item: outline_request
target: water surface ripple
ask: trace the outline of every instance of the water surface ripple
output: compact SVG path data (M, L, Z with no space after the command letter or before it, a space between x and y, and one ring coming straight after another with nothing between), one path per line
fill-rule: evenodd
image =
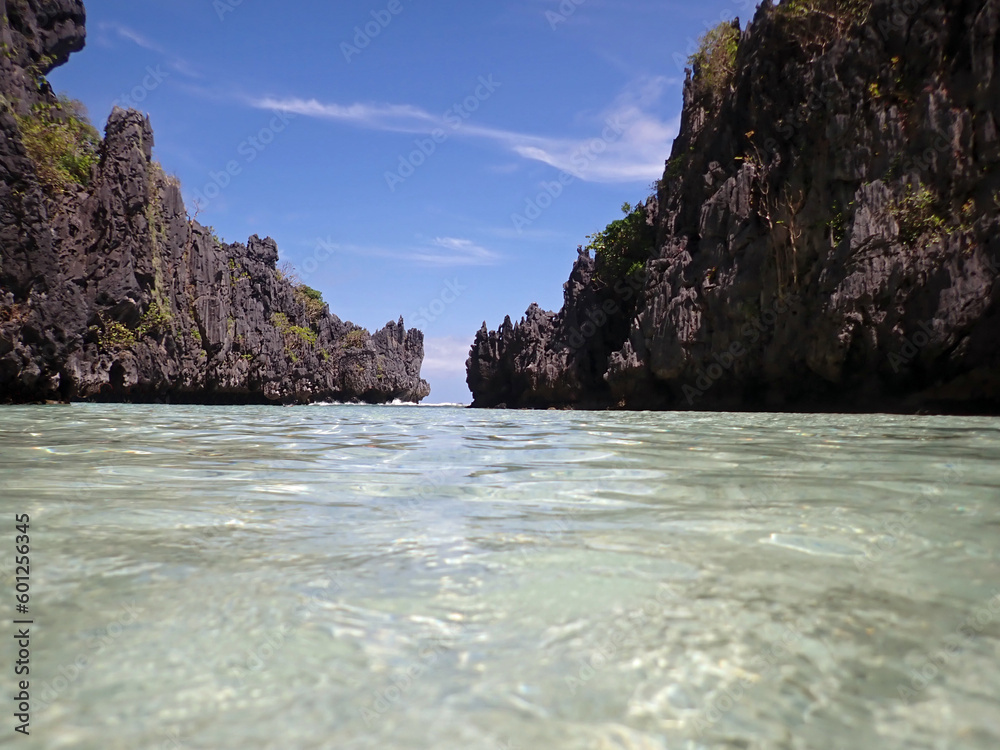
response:
M788 748L825 749L1000 748L1000 420L920 417L521 412L402 407L214 408L161 406L8 407L0 411L0 480L4 590L11 593L14 513L30 512L32 544L32 737L18 744L38 748L426 749L449 750ZM4 664L12 664L13 643L2 637ZM3 734L13 744L10 710Z

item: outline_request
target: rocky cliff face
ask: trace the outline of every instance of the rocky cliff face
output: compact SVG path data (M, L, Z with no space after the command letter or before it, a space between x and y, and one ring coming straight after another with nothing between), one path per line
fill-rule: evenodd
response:
M333 399L380 403L400 399L417 402L430 393L421 377L423 334L393 322L373 335L336 317L307 289L277 272L278 249L272 240L252 237L246 245L223 243L187 216L177 181L166 176L152 157L153 135L148 120L135 111L114 110L92 164L84 162L84 179L54 188L44 177L46 166L25 146L32 117L69 118L44 79L46 73L83 47L85 14L79 0L0 0L3 15L0 81L0 402L74 399L240 403L296 403Z
M564 308L557 315L532 308L521 322L478 332L467 366L476 406L542 406L698 409L855 410L1000 413L1000 138L1000 3L995 0L785 0L779 7L764 1L748 29L715 32L731 42L732 59L720 67L727 45L701 56L686 84L682 127L649 214L656 227L655 248L642 270L611 285L594 271L605 259L582 254L566 287Z

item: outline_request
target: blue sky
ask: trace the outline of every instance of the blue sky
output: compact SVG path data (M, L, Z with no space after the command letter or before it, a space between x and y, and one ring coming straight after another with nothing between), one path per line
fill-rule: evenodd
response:
M149 113L156 136L156 155L167 172L181 178L188 209L226 241L245 241L251 235L272 236L304 282L322 291L336 315L373 330L400 316L426 333L425 375L434 389L429 402L468 402L463 360L482 321L495 328L507 313L518 319L532 302L557 310L578 245L619 215L619 205L643 199L661 173L679 123L684 61L704 31L724 19L752 17L755 0L500 0L476 3L453 0L347 0L331 3L308 0L286 4L249 0L89 0L87 48L50 76L55 89L82 100L100 128L116 102Z

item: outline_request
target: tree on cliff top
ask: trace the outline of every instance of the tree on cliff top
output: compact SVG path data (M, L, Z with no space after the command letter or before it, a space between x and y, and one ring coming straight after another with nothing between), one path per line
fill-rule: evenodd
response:
M701 88L710 93L714 99L719 99L733 79L735 72L735 63L740 37L739 27L730 22L723 22L708 31L701 37L698 51L691 55L688 62L692 69L696 80L701 84Z
M595 278L608 286L612 286L619 280L639 271L654 252L656 236L656 229L648 223L645 207L641 204L633 208L627 201L622 207L624 218L611 222L604 230L588 236L589 242L586 249L595 253L596 267Z

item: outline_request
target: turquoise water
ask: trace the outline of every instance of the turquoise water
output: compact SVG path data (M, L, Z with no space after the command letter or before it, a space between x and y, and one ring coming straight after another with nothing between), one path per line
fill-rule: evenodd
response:
M1000 420L855 416L479 412L450 408L323 406L290 409L106 406L4 408L0 413L0 475L4 617L14 608L12 569L15 512L31 515L31 738L16 737L8 709L0 743L35 748L380 748L427 749L972 748L997 749L1000 740ZM12 624L0 631L3 693L14 695Z

